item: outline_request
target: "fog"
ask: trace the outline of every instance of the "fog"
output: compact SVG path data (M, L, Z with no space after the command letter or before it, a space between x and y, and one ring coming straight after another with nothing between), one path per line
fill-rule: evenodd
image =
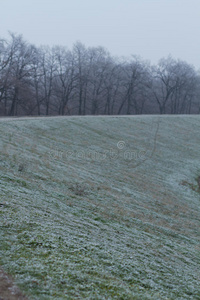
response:
M0 37L7 37L9 31L20 34L31 43L38 45L45 44L50 45L64 45L70 48L76 41L80 41L87 46L104 46L112 55L123 56L138 55L145 59L155 63L161 58L170 54L175 58L179 58L188 62L198 68L200 67L200 43L199 39L200 33L200 0L194 0L122 0L103 0L99 1L91 0L56 0L1 0L1 7L0 32Z

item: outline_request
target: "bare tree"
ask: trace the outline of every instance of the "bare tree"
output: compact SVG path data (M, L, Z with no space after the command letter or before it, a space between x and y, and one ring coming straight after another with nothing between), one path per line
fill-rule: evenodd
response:
M54 93L56 97L56 105L58 105L58 113L59 115L70 114L70 108L68 104L72 98L72 95L75 89L76 74L75 73L75 63L73 54L71 51L67 51L65 48L61 47L56 47L55 52L57 66L55 79L54 82Z
M2 39L0 41L0 102L2 109L1 114L7 115L7 99L6 94L8 83L9 66L11 57L10 56L7 50L8 44L6 40Z
M105 104L104 98L105 99L106 97L106 87L105 83L107 80L110 69L110 65L112 64L112 60L109 53L103 48L101 47L94 47L88 49L89 61L89 73L88 71L89 78L89 100L91 114L93 115L101 113L104 108Z
M124 75L123 78L123 85L124 95L118 110L118 114L121 114L123 112L126 114L140 114L143 112L144 106L146 99L146 91L149 87L149 69L148 71L149 66L144 62L140 59L136 57L134 57L132 61L128 63L125 62L123 66ZM123 110L124 108L125 106L125 110Z
M23 110L27 105L29 101L28 97L22 98L27 92L29 90L30 84L33 61L35 55L36 48L33 46L28 44L23 40L22 36L18 36L11 33L10 35L11 39L8 43L6 49L8 57L4 75L4 87L6 87L6 91L4 92L5 96L6 108L9 102L9 108L8 115L16 115L19 113L18 108Z
M193 67L188 64L185 62L178 60L174 66L173 71L174 90L173 91L170 98L170 113L175 114L181 114L185 113L190 114L195 97L197 89L197 75Z
M85 114L86 100L86 93L88 80L87 73L87 68L86 70L88 58L87 51L86 47L82 44L83 43L78 42L74 45L73 50L73 55L75 63L76 81L76 87L78 102L78 114L80 115Z
M105 114L111 115L116 113L118 104L120 101L122 97L122 91L121 86L123 75L123 71L122 67L120 63L116 63L112 60L108 66L107 70L107 74L106 74L104 83L106 91L105 96L105 102L103 114L107 115Z
M42 55L41 62L42 77L41 78L42 87L43 97L45 108L45 115L49 115L50 108L51 102L53 95L53 81L56 75L57 67L55 48L46 47L42 47L41 50Z
M153 75L152 82L153 82L152 89L153 98L154 98L158 105L160 114L165 114L166 110L166 105L167 105L171 95L173 94L175 86L173 70L175 63L175 61L170 57L166 58L168 59L164 59L164 58L160 60L158 66L152 68L152 77Z

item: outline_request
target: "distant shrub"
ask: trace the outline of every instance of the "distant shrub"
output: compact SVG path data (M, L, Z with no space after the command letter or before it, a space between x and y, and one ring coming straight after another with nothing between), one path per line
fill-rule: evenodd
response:
M87 189L85 185L78 183L74 184L73 184L68 188L76 195L81 196L85 196L87 193Z
M194 184L189 182L185 180L181 181L181 185L186 186L193 190L193 191L198 192L200 193L200 176L199 176L195 179L197 183L198 184Z
M19 172L23 172L25 169L25 164L21 163L20 165L19 163L18 170Z

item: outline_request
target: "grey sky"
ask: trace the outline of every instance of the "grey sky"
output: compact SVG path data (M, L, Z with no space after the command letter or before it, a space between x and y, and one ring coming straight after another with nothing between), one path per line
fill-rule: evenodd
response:
M121 56L140 55L142 58L150 60L155 64L162 57L166 57L169 53L175 58L179 58L200 68L200 0L0 0L1 7L0 30L0 37L7 37L8 30L17 33L22 34L26 40L37 45L64 45L70 48L78 40L87 46L103 46L114 55Z

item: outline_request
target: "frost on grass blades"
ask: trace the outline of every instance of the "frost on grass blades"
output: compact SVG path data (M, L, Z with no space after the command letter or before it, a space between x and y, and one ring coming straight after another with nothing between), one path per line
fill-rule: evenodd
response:
M189 300L200 299L200 226L200 208L199 187L200 165L199 155L200 151L200 116L135 116L131 117L79 117L41 118L0 120L0 241L0 264L5 271L13 276L17 285L31 300L80 299L156 299Z
M159 118L155 118L149 125L148 131L148 135L141 136L141 140L143 137L145 141L145 148L141 148L135 147L134 142L134 138L131 142L131 145L124 140L117 141L114 147L107 149L102 145L101 149L93 145L88 145L87 147L83 146L82 149L77 150L73 150L62 151L57 147L53 148L48 152L48 156L50 160L61 160L66 161L75 159L80 160L87 161L89 158L98 162L106 162L106 160L112 160L114 161L119 159L119 158L125 161L132 161L132 167L137 167L149 159L154 155L156 148L156 141L159 130L159 126L160 120Z

